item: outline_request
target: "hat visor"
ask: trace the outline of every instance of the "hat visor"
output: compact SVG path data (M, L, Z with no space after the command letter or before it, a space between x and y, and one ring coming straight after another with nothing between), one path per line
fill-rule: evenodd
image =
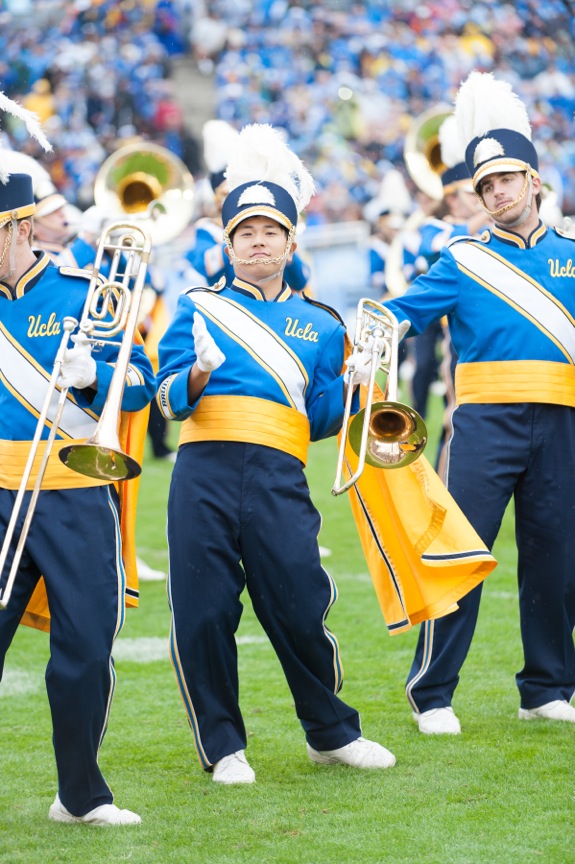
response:
M36 217L39 218L50 215L60 209L67 205L67 200L63 195L57 194L53 194L37 202L36 213Z
M475 173L473 177L473 187L476 190L483 179L495 173L507 173L528 172L534 177L539 177L538 173L533 167L523 160L508 158L497 160L491 160L479 168Z
M0 227L3 227L11 219L22 219L33 215L36 211L36 206L34 202L26 205L14 208L6 211L0 212Z
M290 219L283 213L274 207L262 205L253 205L255 206L243 209L230 219L227 224L226 229L229 234L242 222L249 218L256 216L266 216L277 222L288 230L290 230L294 227Z

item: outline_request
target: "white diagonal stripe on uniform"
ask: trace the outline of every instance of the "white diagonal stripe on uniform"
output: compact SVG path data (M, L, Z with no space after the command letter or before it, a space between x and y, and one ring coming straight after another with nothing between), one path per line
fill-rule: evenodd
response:
M544 292L543 288L534 283L496 257L488 250L473 243L453 243L451 250L457 262L483 282L489 284L499 294L503 295L517 307L533 318L562 345L572 362L575 363L575 327L568 314L560 305Z
M0 373L12 390L20 397L22 402L32 407L40 415L48 386L48 380L18 349L6 336L4 331L0 327ZM68 399L65 405L59 427L65 436L73 439L89 437L93 433L97 422L78 406ZM55 390L52 396L47 416L50 423L54 417L59 396L59 391Z
M248 347L251 354L261 363L266 365L281 384L297 410L307 416L304 397L307 381L304 371L296 357L275 333L269 330L240 306L215 293L195 291L192 298L196 305L207 312L211 317L224 327L231 337Z

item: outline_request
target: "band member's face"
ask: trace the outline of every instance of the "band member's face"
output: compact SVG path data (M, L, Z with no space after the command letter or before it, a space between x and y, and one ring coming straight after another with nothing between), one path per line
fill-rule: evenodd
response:
M39 241L64 243L68 238L70 234L70 227L68 219L68 215L65 207L62 207L52 213L45 216L39 217L35 220L35 233L36 237Z
M232 242L234 251L239 259L250 261L250 270L264 271L268 269L277 268L277 259L275 264L271 263L285 252L286 244L286 231L276 222L267 216L254 216L243 221L234 231Z
M495 221L503 226L512 224L521 214L528 203L525 192L526 176L524 172L493 173L480 182L479 191L485 207L489 211L494 214ZM540 178L532 178L531 196L535 196L540 190ZM503 209L504 213L497 213Z

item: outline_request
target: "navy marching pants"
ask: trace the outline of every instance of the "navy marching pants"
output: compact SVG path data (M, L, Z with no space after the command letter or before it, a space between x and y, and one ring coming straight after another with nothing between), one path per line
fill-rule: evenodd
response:
M520 623L525 667L515 676L523 708L534 708L558 699L569 701L575 691L575 651L572 634L575 624L575 408L526 402L522 404L466 404L458 407L453 416L453 433L449 446L447 484L450 492L487 546L492 549L510 498L515 501ZM475 629L481 594L481 584L459 602L459 610L441 619L423 624L406 689L409 701L417 712L450 705Z
M45 491L40 493L21 563L7 608L0 611L0 678L6 654L27 604L40 575L44 575L50 607L50 657L46 672L46 685L51 711L60 800L73 815L81 816L99 805L112 802L113 796L98 766L98 751L106 729L115 680L111 655L113 641L124 620L123 568L121 557L117 495L112 487ZM0 525L3 534L8 524L16 492L0 489ZM15 547L27 508L29 492L25 497L13 545ZM12 558L10 554L4 574L7 578Z
M343 680L337 641L325 625L325 617L336 596L335 585L321 565L317 540L321 520L311 501L302 465L296 458L270 447L234 442L199 442L181 446L173 472L168 509L168 535L170 558L169 589L172 612L171 657L201 763L206 769L220 759L246 747L246 733L240 710L235 634L242 614L240 595L246 585L256 614L270 640L281 663L295 703L297 713L311 747L322 750L340 748L361 735L359 714L336 696Z

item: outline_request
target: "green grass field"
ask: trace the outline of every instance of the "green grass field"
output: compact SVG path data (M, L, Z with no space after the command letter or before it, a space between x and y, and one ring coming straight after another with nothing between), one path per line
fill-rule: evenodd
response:
M429 738L418 733L402 689L415 646L416 632L389 637L368 576L347 501L329 494L335 473L336 444L331 441L312 446L308 474L314 500L324 517L320 542L333 552L324 562L338 584L340 596L327 622L339 638L346 676L342 697L361 711L364 734L383 743L398 757L395 768L380 773L317 765L307 760L304 739L279 664L252 612L247 596L239 637L241 700L249 735L248 756L258 776L254 787L219 787L199 767L167 654L169 619L164 583L142 583L140 609L128 611L127 622L117 644L118 682L110 726L99 759L119 805L139 811L144 824L133 828L105 829L54 824L46 816L56 790L50 721L43 679L48 647L46 635L21 627L8 656L5 680L0 686L0 858L1 864L181 864L417 864L551 864L575 861L573 753L575 729L567 724L519 723L514 675L522 664L517 611L513 527L508 517L495 550L500 565L487 580L477 632L454 703L463 726L462 736ZM171 464L146 460L142 479L138 529L138 551L153 567L166 568L165 509ZM289 544L289 525L277 528Z

